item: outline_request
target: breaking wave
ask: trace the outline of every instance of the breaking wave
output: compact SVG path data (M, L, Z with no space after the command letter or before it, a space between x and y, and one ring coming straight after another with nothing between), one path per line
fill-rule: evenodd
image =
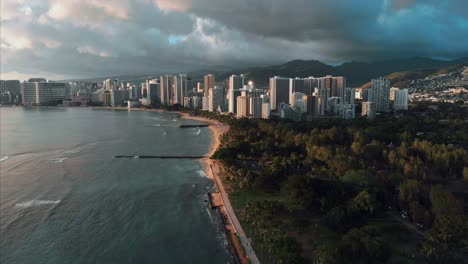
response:
M196 173L201 177L206 178L210 178L206 175L205 171L201 170L196 171Z
M61 202L61 200L32 200L30 201L29 201L21 203L17 203L16 206L17 207L23 208L34 207L45 205L48 205L57 204Z

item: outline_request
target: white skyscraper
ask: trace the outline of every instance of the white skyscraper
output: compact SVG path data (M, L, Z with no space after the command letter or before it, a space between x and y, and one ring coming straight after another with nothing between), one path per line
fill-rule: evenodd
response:
M394 98L394 109L395 111L400 110L408 110L408 89L399 89L395 91Z
M171 101L173 97L173 76L167 75L160 77L160 99L162 104L171 104Z
M228 98L229 102L228 111L231 113L236 113L237 100L237 96L240 96L240 92L239 89L241 89L245 84L245 80L244 75L236 76L238 75L232 75L229 79L229 83Z
M391 87L390 90L390 95L389 97L390 101L394 101L395 97L395 92L400 89L396 87Z
M237 110L236 115L238 118L247 117L249 114L249 101L247 96L238 96L237 99Z
M203 96L202 99L202 110L207 111L211 110L209 108L210 105L209 104L209 96Z
M224 89L219 85L215 85L213 89L212 87L209 92L209 108L208 106L209 111L215 111L219 108L223 109L224 107Z
M185 74L174 75L173 85L174 89L173 94L174 95L173 99L172 104L183 104L183 97L187 95L187 75Z
M265 119L269 119L271 111L270 108L271 107L269 102L265 102L267 103L262 103L262 118Z
M204 94L205 96L209 96L209 89L214 88L215 82L215 76L213 74L209 74L205 76L204 77Z

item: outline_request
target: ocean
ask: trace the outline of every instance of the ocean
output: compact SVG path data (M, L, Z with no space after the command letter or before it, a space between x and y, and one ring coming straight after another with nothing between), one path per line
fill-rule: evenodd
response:
M205 205L206 193L214 187L213 181L206 176L199 160L166 159L115 158L116 155L187 155L198 156L207 154L212 138L209 128L179 128L179 124L196 122L182 119L176 114L140 111L98 110L87 108L39 108L3 107L0 111L0 264L74 263L78 264L93 263L231 263L232 259L218 215Z

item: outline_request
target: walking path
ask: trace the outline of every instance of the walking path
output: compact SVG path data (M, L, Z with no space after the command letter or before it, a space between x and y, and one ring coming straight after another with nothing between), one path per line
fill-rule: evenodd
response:
M249 259L251 264L258 264L260 263L253 249L249 240L241 226L237 218L230 202L228 198L228 195L224 188L224 187L219 177L219 168L215 161L210 166L211 171L215 181L217 187L221 195L227 214L237 233L241 242L245 252Z

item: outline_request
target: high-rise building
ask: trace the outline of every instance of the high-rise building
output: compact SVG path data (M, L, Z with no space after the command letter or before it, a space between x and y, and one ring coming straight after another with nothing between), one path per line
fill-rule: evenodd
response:
M269 119L271 111L270 108L271 107L269 102L264 102L266 103L262 103L262 118L265 119Z
M111 90L115 88L117 88L118 82L118 80L106 79L107 80L103 81L103 86L104 90Z
M194 109L202 109L203 107L202 101L202 97L197 96L193 96L192 99L192 104Z
M329 109L328 104L330 96L330 89L327 89L317 88L314 94L320 97L321 99L320 101L319 99L320 107L319 105L320 111L320 115L324 115L327 110Z
M125 101L129 99L129 95L128 91L123 89L122 90L112 89L114 90L110 90L110 105L113 107L119 106L123 105Z
M173 76L167 75L160 77L160 97L161 103L166 105L171 104L171 101L173 97Z
M372 96L369 96L369 100L367 101L375 102L376 106L375 107L377 112L389 112L390 98L390 80L389 80L382 77L376 79L372 79L371 82Z
M254 118L261 118L262 116L262 98L260 97L250 97L249 100L249 115Z
M345 104L354 104L355 98L355 89L353 88L345 88L344 92L344 96L343 100Z
M173 91L174 97L172 103L173 104L183 104L183 97L187 95L187 88L188 84L187 79L187 75L185 74L180 74L175 76L174 77L174 93Z
M209 89L214 88L215 82L215 76L213 74L209 74L205 76L204 77L204 96L209 96Z
M376 112L376 103L371 101L367 101L369 102L363 102L362 105L362 114L363 118L365 115L368 119L372 119L375 118Z
M238 118L247 117L249 114L249 101L247 96L238 96L237 99L237 110L236 115Z
M372 88L368 88L364 89L361 89L361 98L363 102L366 102L371 100L369 99L373 99L373 93Z
M19 95L20 93L20 81L18 80L0 80L0 93L4 93L9 92L13 95Z
M309 115L314 116L318 116L323 114L320 108L322 106L321 101L321 97L320 97L316 95L304 95L303 98L304 110L302 111L306 113Z
M22 96L22 104L26 106L35 105L36 103L36 84L38 83L32 82L22 82L20 86L20 88Z
M204 90L203 83L199 82L197 82L197 91L195 92L200 93L204 93Z
M341 104L343 104L343 102L341 97L330 97L328 101L328 113L335 115L338 115L339 113L339 109Z
M129 88L129 95L130 99L135 100L141 99L142 98L141 89L134 85Z
M209 96L203 96L202 99L202 110L207 111L209 111Z
M304 93L307 95L311 95L317 90L315 89L319 89L319 87L322 87L322 83L323 79L321 78L309 77L304 79Z
M288 103L289 101L289 78L283 78L278 76L274 76L276 77L270 78L270 84L269 88L270 100L271 110L277 110L280 104L283 103Z
M112 106L111 91L112 90L103 90L101 96L101 101L102 101L104 106Z
M289 100L289 104L293 107L297 99L295 98L294 94L297 93L304 93L305 81L304 79L296 77L295 79L290 79L289 82L289 93L290 97Z
M192 97L184 97L183 101L184 99L183 105L184 107L189 109L193 108Z
M339 77L333 77L332 88L331 92L331 96L337 96L343 98L345 97L346 82L346 78L341 76L337 76Z
M324 108L327 109L331 109L328 107L329 97L339 97L344 98L344 94L346 85L346 81L345 77L338 76L336 77L329 75L328 75L324 77L323 76L319 86L318 93L322 96L324 100L323 101L325 105Z
M229 83L228 98L229 102L228 111L231 113L236 113L237 101L237 96L240 96L240 90L245 84L245 80L244 75L236 76L238 75L232 75L229 79Z
M355 105L353 104L340 104L338 108L338 116L344 119L348 119L355 118Z
M11 103L18 103L20 99L19 97L20 95L20 82L17 80L0 80L0 95L2 95L6 96L6 100L4 100L4 102Z
M330 89L330 96L333 97L344 97L344 90L346 85L346 81L345 77L338 76L336 77L330 75L326 75L328 76L323 77L322 89Z
M35 104L40 105L54 105L60 103L64 100L71 98L70 92L70 88L68 83L56 82L49 81L45 82L34 82L36 87L36 100Z
M303 97L305 94L301 92L292 92L294 93L290 94L290 98L289 103L291 107L294 106L296 106L302 110L304 110L303 99Z
M395 97L395 92L400 89L396 87L391 87L390 90L389 100L392 101L394 101Z
M155 79L151 80L147 80L146 85L147 95L146 97L149 101L149 103L156 103L160 102L160 95L161 93L160 88L160 84L158 79Z
M394 98L394 109L395 111L400 110L408 110L408 89L398 89L395 91Z
M209 108L208 106L209 111L215 111L219 108L221 108L222 111L224 107L224 89L219 85L215 85L214 87L210 89L209 94Z

